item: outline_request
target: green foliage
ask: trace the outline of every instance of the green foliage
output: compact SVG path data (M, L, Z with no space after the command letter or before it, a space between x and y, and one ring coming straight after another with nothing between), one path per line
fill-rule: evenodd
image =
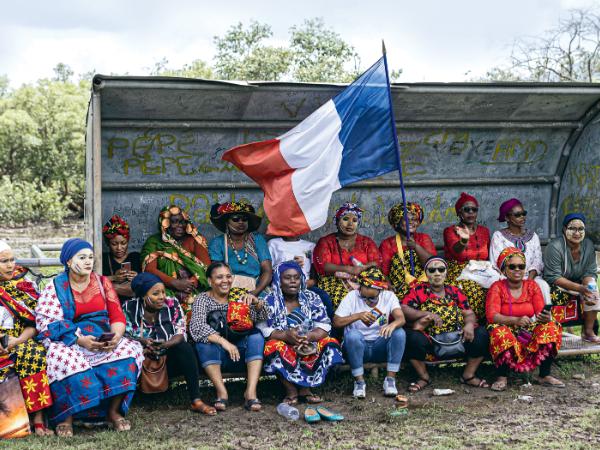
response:
M199 59L196 59L189 64L185 64L182 68L178 69L165 69L161 70L159 74L162 76L170 76L177 77L194 78L211 79L214 77L212 68L204 61Z

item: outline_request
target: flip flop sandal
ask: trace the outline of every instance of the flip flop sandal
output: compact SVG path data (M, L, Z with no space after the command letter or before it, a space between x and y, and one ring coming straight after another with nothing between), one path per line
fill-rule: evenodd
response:
M421 379L423 378L419 379L415 382L410 383L408 390L409 392L414 393L418 392L424 389L430 385L431 381L428 379ZM426 384L421 384L421 382L423 382Z
M123 418L119 418L113 422L109 422L108 424L110 428L117 432L126 432L131 430L131 424L127 419Z
M48 428L42 423L34 423L34 432L36 436L51 436L55 434L52 430ZM71 426L71 430L72 432L72 428Z
M304 412L304 418L307 423L315 423L320 421L321 420L321 416L314 407L307 407Z
M285 403L290 406L296 406L298 403L299 397L297 396L294 396L290 397L284 397L282 401L284 403Z
M73 426L70 424L64 424L64 423L56 426L56 434L58 437L62 437L69 438L73 437Z
M480 379L479 383L475 384L469 383L469 382L478 378L475 374L474 376L470 377L471 378L466 379L461 376L460 379L461 384L463 384L470 387L481 388L488 388L490 387L486 380L482 378L483 379Z
M344 420L344 416L338 413L332 411L322 406L320 406L315 409L321 418L327 421L332 421L332 422Z
M210 406L203 402L199 399L198 399L191 403L190 409L195 412L210 416L214 416L217 415L217 409L212 406Z
M593 335L590 336L586 335L581 335L581 337L582 341L593 344L600 344L600 337Z
M227 410L228 404L229 404L228 399L217 398L213 403L213 407L219 412L223 412Z
M323 402L323 400L320 396L310 393L312 394L302 395L298 395L298 400L303 403L312 404L317 404Z
M398 409L404 409L408 408L409 402L409 398L403 395L399 394L397 395L396 395L394 399L395 401L395 408Z
M250 399L245 401L244 406L244 408L248 411L254 412L258 412L262 410L262 404L259 399L254 398L256 399Z
M557 388L561 389L566 387L565 383L561 382L557 383L550 383L552 382L538 380L538 381L541 386L548 387Z

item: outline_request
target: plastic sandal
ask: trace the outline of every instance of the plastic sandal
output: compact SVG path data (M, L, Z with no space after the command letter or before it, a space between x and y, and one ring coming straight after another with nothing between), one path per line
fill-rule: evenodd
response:
M320 396L310 393L311 394L302 395L298 395L297 399L301 402L303 403L312 404L317 404L322 402L323 400Z
M222 412L226 411L226 410L228 406L228 399L218 398L213 402L213 406L217 411Z
M262 404L259 399L248 399L250 400L246 400L244 404L244 408L248 411L254 412L258 412L262 410Z
M291 406L296 406L298 403L298 396L294 396L290 397L289 396L283 398L282 402L287 404Z
M304 412L304 418L307 423L315 423L320 421L321 420L321 416L320 415L315 408L311 407L307 407Z
M338 413L332 411L322 406L316 407L316 411L322 419L333 422L336 421L340 421L344 420L344 416Z
M56 434L58 437L62 437L69 438L73 437L73 428L72 424L62 423L56 426Z
M430 385L431 381L427 379L420 378L415 382L410 383L408 390L409 392L414 393L418 392L424 389ZM425 384L420 384L422 382Z
M34 433L38 436L52 436L55 434L52 430L48 428L42 423L34 423ZM72 432L72 426L71 428L71 434Z
M210 416L215 416L217 413L217 409L212 406L210 406L206 404L199 399L195 399L192 403L190 407L191 410L202 414Z
M123 417L121 417L112 422L109 422L109 427L113 428L115 432L126 432L131 430L131 424L128 420Z
M471 377L466 379L461 376L460 379L461 384L463 384L470 387L481 388L489 388L489 385L485 379L480 379L479 383L475 384L473 384L469 383L469 382L478 378L475 374Z

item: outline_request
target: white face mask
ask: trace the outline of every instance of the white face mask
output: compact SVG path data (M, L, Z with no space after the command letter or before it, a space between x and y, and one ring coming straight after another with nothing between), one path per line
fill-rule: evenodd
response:
M583 241L585 237L585 225L580 219L576 219L569 222L565 231L565 235L568 240L575 243L579 243Z

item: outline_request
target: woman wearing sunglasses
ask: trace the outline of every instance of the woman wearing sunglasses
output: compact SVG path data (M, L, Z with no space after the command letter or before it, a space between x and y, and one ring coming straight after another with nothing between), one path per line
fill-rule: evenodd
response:
M495 267L500 254L505 248L512 247L518 248L525 254L527 262L527 266L525 270L525 279L535 280L540 287L546 304L551 303L550 296L550 288L548 284L541 276L544 268L541 246L538 235L532 230L525 228L527 212L524 208L520 200L513 198L502 203L499 209L498 222L506 222L507 227L494 233L492 237L490 248L490 260Z
M483 319L485 315L485 297L486 293L483 287L471 280L457 280L469 261L487 261L489 256L490 233L488 228L477 223L479 207L477 199L469 194L463 192L455 204L455 209L458 219L458 224L445 228L443 233L444 241L444 254L448 264L448 274L447 279L448 283L456 285L467 295L471 307L479 319Z
M497 369L497 379L492 385L492 390L501 391L506 389L509 370L520 372L529 372L540 366L538 382L544 386L564 388L564 383L550 375L551 365L561 345L562 329L558 323L553 322L549 310L544 308L544 301L540 288L533 280L525 279L526 257L522 251L514 247L508 247L501 252L496 264L507 278L494 282L487 293L486 312L490 337L490 352Z
M227 202L220 204L218 203L212 206L210 215L211 223L224 234L212 239L209 244L210 257L213 262L225 262L230 268L234 276L232 286L247 289L251 295L260 296L271 282L272 272L271 256L264 236L256 232L260 225L262 218L256 214L253 206L243 202Z
M409 385L408 392L417 392L430 385L430 379L425 362L434 352L431 336L462 330L467 363L459 381L469 386L485 388L490 387L485 380L477 377L476 371L488 352L489 338L486 328L478 325L476 316L470 307L466 295L456 287L445 283L448 265L442 257L432 256L425 263L424 268L428 281L417 285L402 299L402 309L408 324L406 332L407 337L406 354L417 375L417 380Z
M594 332L594 325L600 305L596 284L597 270L595 251L593 242L585 236L586 231L585 216L579 212L566 215L563 221L562 235L548 243L543 256L544 266L544 279L551 285L552 312L555 319L561 323L581 320L581 313L580 304L583 303L583 319L582 340L595 344L600 343L600 339Z

